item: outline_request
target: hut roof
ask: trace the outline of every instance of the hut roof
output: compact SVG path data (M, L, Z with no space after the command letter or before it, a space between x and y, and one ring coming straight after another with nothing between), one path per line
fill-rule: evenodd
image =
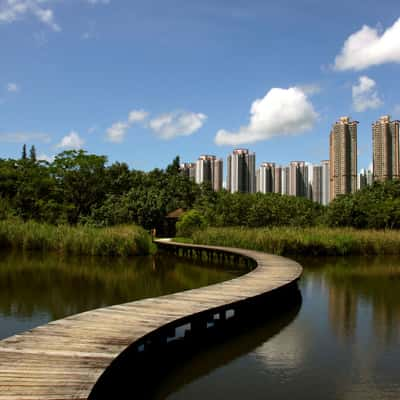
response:
M186 211L181 208L179 208L169 213L166 217L168 218L175 219L179 219L185 212Z

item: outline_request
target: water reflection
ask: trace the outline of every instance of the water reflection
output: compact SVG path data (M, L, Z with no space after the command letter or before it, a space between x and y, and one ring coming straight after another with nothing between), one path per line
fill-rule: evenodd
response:
M359 331L358 327L368 316L369 329L373 330L374 336L387 344L400 341L400 262L398 257L360 257L314 260L305 261L311 269L306 272L310 275L321 275L325 281L329 292L329 315L331 323L331 327L340 338L354 338ZM318 265L323 265L323 271Z
M229 279L245 271L234 270L231 266L220 267L205 264L198 266L182 259L157 257L137 257L129 259L83 258L63 258L56 255L46 255L39 253L25 253L2 252L0 256L0 339L49 321L87 310L114 304L122 303L142 298L158 296L187 289L203 286Z
M171 400L189 399L194 400L207 398L208 400L225 398L234 399L312 399L337 400L400 399L399 363L400 359L400 257L390 257L358 258L303 258L299 260L306 269L300 284L303 300L299 314L291 323L272 337L266 335L260 344L246 354L240 356L189 383L177 386L174 393L167 397ZM179 379L185 381L185 371ZM225 350L235 353L233 348ZM247 340L252 340L249 332Z

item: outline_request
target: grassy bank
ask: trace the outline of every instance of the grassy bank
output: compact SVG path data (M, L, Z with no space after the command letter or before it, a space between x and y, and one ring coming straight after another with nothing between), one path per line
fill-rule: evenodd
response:
M98 228L82 226L73 227L69 226L55 226L31 221L26 223L13 219L0 221L0 248L12 248L26 250L55 251L63 254L80 255L107 256L129 256L150 254L151 246L151 238L145 230L136 226L119 226L108 228Z
M281 255L363 255L400 254L400 231L392 230L381 231L375 230L359 230L348 228L327 228L323 227L305 228L292 228L288 227L276 228L209 228L194 233L192 238L195 243L202 244L238 247L263 251Z

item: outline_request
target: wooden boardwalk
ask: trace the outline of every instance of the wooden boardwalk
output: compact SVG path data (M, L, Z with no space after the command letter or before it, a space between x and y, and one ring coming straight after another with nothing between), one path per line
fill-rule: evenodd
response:
M255 251L222 247L189 245L158 241L158 246L165 250L178 250L192 253L203 251L216 254L231 254L254 260L257 264L256 268L243 276L218 284L155 298L146 299L90 311L68 317L0 341L0 400L39 400L87 399L96 383L110 364L128 351L144 352L154 343L166 342L168 337L174 337L177 327L188 324L190 329L207 328L207 321L217 319L221 321L232 316L242 303L249 304L252 300L269 293L295 284L302 272L301 266L294 261L281 257Z

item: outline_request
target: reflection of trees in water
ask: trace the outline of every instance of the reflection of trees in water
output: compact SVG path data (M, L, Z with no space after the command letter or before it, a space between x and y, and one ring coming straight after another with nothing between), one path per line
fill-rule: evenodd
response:
M351 257L302 260L303 265L307 267L306 274L322 274L328 287L329 293L329 316L335 332L342 337L351 337L356 333L357 325L357 317L360 312L360 306L361 302L371 305L372 313L372 327L376 335L386 343L390 343L400 338L400 257L386 256L384 257Z
M63 258L53 254L40 254L2 253L0 259L0 312L7 316L31 317L36 313L46 313L55 319L87 310L108 305L121 303L147 297L152 297L214 283L228 279L238 273L215 267L197 266L182 259L153 257L136 257L128 259L114 258Z

